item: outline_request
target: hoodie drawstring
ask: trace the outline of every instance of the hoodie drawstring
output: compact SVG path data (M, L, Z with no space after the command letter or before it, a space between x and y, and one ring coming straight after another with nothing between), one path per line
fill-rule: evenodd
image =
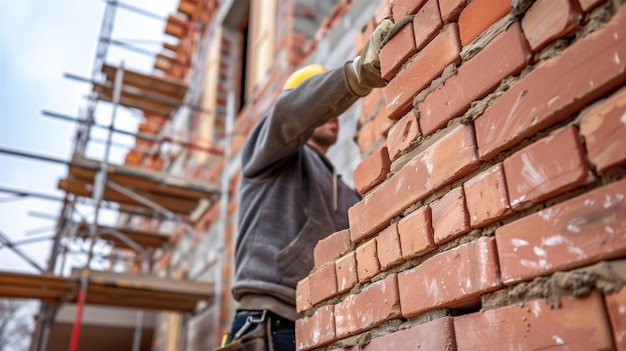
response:
M338 207L338 196L337 191L338 193L337 184L338 180L337 179L337 174L335 169L334 167L332 168L333 172L333 210L336 211L337 211Z

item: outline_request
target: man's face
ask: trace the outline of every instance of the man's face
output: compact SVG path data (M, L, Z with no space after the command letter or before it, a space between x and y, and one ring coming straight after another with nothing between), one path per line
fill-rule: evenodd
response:
M310 140L315 143L326 148L330 147L330 146L336 142L339 128L338 118L332 118L323 125L316 128Z

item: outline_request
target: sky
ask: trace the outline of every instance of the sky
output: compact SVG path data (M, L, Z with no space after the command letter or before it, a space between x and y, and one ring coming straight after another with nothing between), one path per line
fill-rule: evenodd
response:
M106 2L102 0L0 0L0 149L16 150L66 160L71 159L76 124L44 116L42 110L77 117L83 113L87 105L86 97L91 88L89 84L64 77L65 73L90 78ZM20 245L19 248L41 266L46 267L49 254L53 226L61 208L60 202L36 199L31 197L23 198L0 192L0 231L14 242L42 238L40 242ZM55 196L61 198L65 194L56 188L58 181L67 175L67 166L17 157L0 152L0 188L23 190ZM116 12L112 38L138 44L143 49L157 53L163 42L177 42L163 33L165 22L144 16L119 7ZM129 69L149 73L155 58L111 45L106 62L113 65L123 64ZM164 18L175 11L178 0L122 0L124 4L143 9ZM37 270L6 247L0 249L0 270L37 274ZM135 131L141 118L122 109L118 110L115 128ZM112 110L109 104L99 103L96 113L96 123L109 125ZM102 159L104 147L95 143L88 150L88 157ZM103 211L100 224L113 224L116 217L114 211ZM121 163L127 150L115 147L112 151L113 162ZM113 139L117 143L130 145L134 142L130 137L118 136ZM71 257L70 264L78 266L84 264L80 257ZM93 215L90 207L78 209L88 218ZM94 131L92 138L106 140L106 134Z

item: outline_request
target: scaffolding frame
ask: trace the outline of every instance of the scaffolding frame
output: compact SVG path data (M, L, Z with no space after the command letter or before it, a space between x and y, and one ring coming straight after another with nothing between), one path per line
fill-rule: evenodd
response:
M168 236L130 228L119 228L99 225L100 210L104 208L112 209L111 203L125 204L119 197L107 197L108 193L114 192L131 201L132 209L120 205L117 209L121 212L175 222L189 236L200 237L183 213L190 213L191 204L182 211L178 211L152 196L119 181L136 175L144 184L147 180L156 182L161 190L170 182L180 181L166 175L164 166L161 178L145 175L140 176L110 162L111 148L117 146L113 141L113 134L122 134L152 143L152 148L145 148L146 154L156 151L165 143L175 144L187 149L223 156L224 152L213 146L195 143L193 134L184 139L179 136L165 134L165 128L157 130L156 135L140 132L135 133L115 128L119 106L139 109L146 113L161 114L167 121L177 109L185 106L196 112L206 113L202 107L184 102L187 90L193 91L193 87L188 87L166 79L146 76L125 68L123 62L116 66L105 64L110 45L118 45L125 49L137 51L136 47L112 38L117 7L160 20L164 19L147 11L113 0L107 0L91 75L88 79L66 74L66 78L85 81L93 86L87 100L86 115L76 118L55 113L43 111L44 115L77 123L72 160L68 161L21 151L0 148L0 153L67 165L70 176L79 174L87 180L79 183L84 189L91 188L88 192L77 191L69 185L65 187L58 187L66 192L63 198L0 187L0 191L21 197L32 196L53 201L61 201L62 205L57 221L49 261L46 268L40 266L17 247L27 242L14 243L2 232L0 238L1 246L11 249L41 272L40 276L0 273L0 282L24 282L17 287L0 289L0 297L25 297L38 298L44 303L40 309L39 324L34 334L30 350L46 350L52 321L60 303L71 301L77 304L76 312L70 340L69 351L77 351L84 306L88 303L104 303L104 298L98 301L97 284L103 272L95 272L90 269L95 243L104 238L114 243L113 249L118 248L135 252L141 265L141 275L132 277L137 279L148 274L153 263L152 256L156 249L168 243ZM89 239L86 263L81 269L73 271L71 277L66 279L56 276L58 256L62 256L63 266L69 250L62 242L69 237L80 237ZM213 284L198 283L190 288L194 293L188 291L178 292L181 296L187 294L192 299L184 307L171 309L191 314L200 300L211 301L214 297ZM91 135L92 126L107 131L102 161L91 161L84 158L89 143L93 142ZM111 122L107 126L95 122L96 107L101 100L112 103ZM200 200L217 201L224 193L223 184L202 191L195 204L197 209ZM169 87L177 89L175 99L154 94L154 78ZM137 314L132 351L139 350L144 313L140 309ZM83 216L78 224L73 218L77 213L77 206L87 204L93 206L93 218L89 220ZM183 185L170 185L182 193L186 189L199 192L190 181ZM120 280L110 275L104 285L120 286ZM62 286L62 294L50 296L49 286ZM140 85L128 87L124 84L128 76ZM138 299L125 307L141 306ZM145 281L139 289L145 289L149 282ZM112 305L123 305L114 301L107 301ZM150 103L141 103L142 99L147 99ZM157 304L145 308L159 308ZM198 292L208 287L208 292ZM175 299L176 294L167 297ZM83 198L90 201L82 203Z

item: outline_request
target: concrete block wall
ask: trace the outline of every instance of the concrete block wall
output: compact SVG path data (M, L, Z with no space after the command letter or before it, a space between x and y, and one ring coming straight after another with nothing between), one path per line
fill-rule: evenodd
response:
M297 310L304 316L295 323L298 350L533 350L555 348L578 350L626 350L626 57L626 4L620 0L544 0L530 1L480 0L391 0L383 3L354 42L356 52L384 13L392 16L397 26L381 52L381 72L391 83L363 99L357 141L364 158L354 172L354 184L363 197L349 212L350 226L317 243L314 270L297 285Z

